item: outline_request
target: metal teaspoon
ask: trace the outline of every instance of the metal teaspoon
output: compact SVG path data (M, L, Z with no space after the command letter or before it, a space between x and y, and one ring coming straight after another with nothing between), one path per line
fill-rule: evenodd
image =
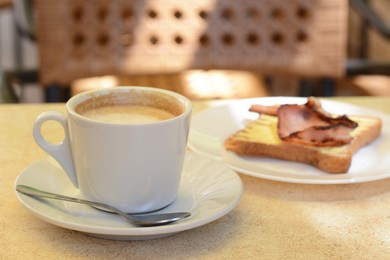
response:
M34 197L42 197L72 202L89 205L95 207L101 208L119 215L125 219L130 223L134 225L141 226L153 226L169 224L190 216L191 214L188 212L159 213L146 214L132 215L128 214L113 207L99 202L95 202L82 199L75 198L53 193L40 190L29 186L23 185L17 185L16 190L21 193L27 195Z

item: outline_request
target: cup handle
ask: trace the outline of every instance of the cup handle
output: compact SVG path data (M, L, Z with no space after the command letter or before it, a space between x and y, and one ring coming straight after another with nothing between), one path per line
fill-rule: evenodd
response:
M39 115L36 120L33 127L33 136L36 142L40 147L54 158L55 158L65 171L74 186L78 189L78 183L76 174L74 168L70 143L68 127L67 119L63 113L56 111L48 111ZM50 143L46 141L41 132L41 128L44 123L50 120L59 122L63 126L65 136L63 141L57 144Z

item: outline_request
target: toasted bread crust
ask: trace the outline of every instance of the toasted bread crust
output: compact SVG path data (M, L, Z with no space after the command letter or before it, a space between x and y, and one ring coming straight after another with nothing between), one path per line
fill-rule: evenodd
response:
M351 164L353 154L360 148L371 142L379 136L381 131L381 122L380 118L355 116L354 118L359 120L368 121L362 126L358 126L358 131L351 143L345 145L341 148L327 148L288 143L281 141L277 144L268 144L256 141L246 140L239 138L240 133L248 131L248 126L229 137L224 144L226 149L234 152L240 155L244 155L275 158L285 160L304 163L312 165L328 173L343 173L347 172Z

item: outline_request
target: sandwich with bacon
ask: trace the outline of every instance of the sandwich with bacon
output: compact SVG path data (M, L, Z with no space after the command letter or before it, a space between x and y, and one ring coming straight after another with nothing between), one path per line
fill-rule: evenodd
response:
M259 113L259 118L251 122L242 129L227 138L224 143L226 149L240 155L263 157L267 157L309 164L329 173L346 173L350 167L353 155L357 150L375 140L381 134L381 119L377 117L355 115L351 116L330 114L322 108L320 101L316 98L310 96L305 104L283 104L272 106L264 106L256 103L250 107L249 111Z

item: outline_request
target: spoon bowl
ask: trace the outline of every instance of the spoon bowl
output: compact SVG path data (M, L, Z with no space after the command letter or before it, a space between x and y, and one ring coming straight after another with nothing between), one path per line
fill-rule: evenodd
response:
M161 213L150 213L131 215L113 207L103 203L97 202L76 198L53 193L40 190L29 186L23 185L17 185L16 188L17 191L23 194L34 197L40 197L61 200L88 205L96 208L100 208L113 213L117 214L122 217L127 221L132 224L138 226L153 226L164 225L172 223L188 217L191 215L189 212L183 212Z

